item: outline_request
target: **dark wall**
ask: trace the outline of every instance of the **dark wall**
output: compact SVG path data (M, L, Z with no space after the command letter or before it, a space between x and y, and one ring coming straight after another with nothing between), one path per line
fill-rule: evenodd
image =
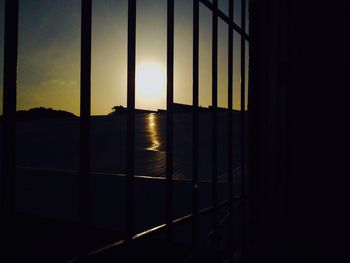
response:
M345 209L339 201L346 198L337 177L343 177L347 170L342 164L349 160L347 141L347 101L343 91L349 86L347 79L349 60L346 42L346 25L343 14L349 9L339 3L309 3L313 1L257 0L251 2L251 37L249 133L248 173L251 198L251 213L250 254L252 262L298 262L308 260L324 259L337 238L339 219L338 212Z

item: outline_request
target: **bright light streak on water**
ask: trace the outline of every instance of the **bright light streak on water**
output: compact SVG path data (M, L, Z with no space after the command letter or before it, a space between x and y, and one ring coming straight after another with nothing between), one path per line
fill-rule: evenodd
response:
M151 144L150 146L146 148L146 150L155 151L159 151L160 149L159 129L158 124L158 118L157 114L153 113L149 113L146 118L147 126L147 136Z

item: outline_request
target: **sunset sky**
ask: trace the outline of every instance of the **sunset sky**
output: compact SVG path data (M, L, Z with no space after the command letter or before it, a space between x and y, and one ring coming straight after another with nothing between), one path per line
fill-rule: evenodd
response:
M80 29L80 0L20 0L17 109L27 109L40 106L66 110L79 115ZM92 54L92 115L108 114L115 105L126 105L127 25L127 0L93 0ZM164 83L166 79L166 0L139 0L137 6L137 69L151 65L164 74ZM175 0L175 78L174 102L192 104L192 0ZM211 105L211 12L200 3L200 105L205 106ZM228 32L227 25L219 19L218 82L219 107L227 107L227 50ZM165 108L166 102L165 84L157 96L146 96L140 91L136 90L136 107L147 109ZM240 108L240 36L235 32L234 37L234 108ZM4 0L0 0L0 87L2 98L3 73ZM235 20L239 26L240 1L235 1ZM221 0L218 5L227 14L228 0Z

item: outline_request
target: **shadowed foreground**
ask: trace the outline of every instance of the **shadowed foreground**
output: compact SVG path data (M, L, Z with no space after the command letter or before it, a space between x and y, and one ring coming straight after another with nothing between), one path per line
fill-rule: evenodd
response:
M14 253L13 262L51 262L68 262L77 260L77 251L82 251L82 247L84 240L89 252L113 243L119 238L122 239L122 234L115 231L108 231L90 227L86 239L81 239L82 235L78 231L79 228L77 224L64 222L51 219L46 219L23 214L18 214L16 219L15 244L16 249L22 253ZM194 262L194 255L189 244L185 244L177 242L168 243L164 241L161 235L157 235L136 240L128 245L124 244L117 247L110 248L102 253L97 253L86 258L83 262L188 262ZM221 261L227 258L230 252L226 249L222 248L217 251L207 247L199 249L197 254L199 262L215 262L218 256ZM235 256L239 259L239 249Z

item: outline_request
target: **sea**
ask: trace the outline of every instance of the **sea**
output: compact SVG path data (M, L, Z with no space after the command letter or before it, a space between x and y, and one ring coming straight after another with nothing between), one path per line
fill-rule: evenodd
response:
M57 119L43 119L17 122L16 133L16 172L15 176L16 212L37 215L41 217L76 222L78 218L79 196L79 139L80 129L79 118L61 118ZM89 224L95 227L123 232L125 225L126 186L125 182L127 142L126 115L120 114L113 116L91 116L90 139L89 215ZM135 147L134 151L135 171L135 183L133 189L134 196L135 232L142 232L164 223L165 208L166 126L166 113L136 113L135 118ZM218 143L213 145L212 126L212 116L210 112L200 112L199 117L198 150L199 172L198 196L199 209L206 209L212 205L213 146L217 148L218 202L227 201L227 194L231 186L227 184L229 143L228 138L228 112L219 112L217 122ZM173 171L172 210L174 219L191 214L192 204L192 113L174 113L173 142ZM238 114L233 114L232 147L233 152L232 161L234 195L239 196L241 192L240 161L240 120ZM190 242L189 225L176 233L180 242ZM203 227L210 227L210 215L204 216Z
M18 167L27 168L36 168L52 170L62 170L75 171L79 169L79 137L80 127L78 118L65 118L61 119L43 119L31 121L22 121L17 123L16 163ZM128 135L126 127L126 115L121 114L114 116L92 116L90 132L90 171L99 173L126 174L126 139ZM166 149L166 113L137 113L135 119L135 144L134 155L136 176L165 177ZM212 115L208 112L199 114L199 179L205 181L211 180L213 171L212 166L212 154L215 146L217 150L218 165L217 170L219 178L225 178L228 170L228 116L226 112L219 113L217 127L218 137L217 144L213 146L212 135ZM173 179L192 179L192 113L174 113L173 146ZM232 140L233 158L232 170L240 166L240 121L234 114Z

